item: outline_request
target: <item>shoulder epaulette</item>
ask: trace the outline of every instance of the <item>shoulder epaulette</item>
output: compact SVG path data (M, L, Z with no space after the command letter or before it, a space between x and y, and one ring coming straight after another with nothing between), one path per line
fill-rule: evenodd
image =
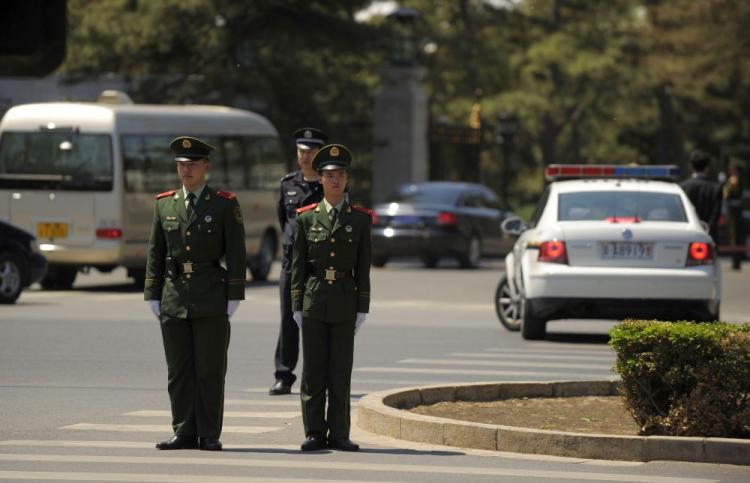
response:
M157 194L155 197L157 200L165 197L174 195L175 194L177 190L170 190Z
M362 213L364 213L372 217L374 213L374 211L370 209L357 205L351 205L352 209L353 209Z
M217 196L221 197L226 199L233 200L237 197L236 196L235 194L231 192L227 192L219 190L217 190L216 193Z
M291 172L282 177L282 181L284 181L293 178L296 174L297 172L295 171L293 172Z
M313 203L299 208L297 208L296 213L299 214L310 210L311 209L315 208L320 204L318 203Z

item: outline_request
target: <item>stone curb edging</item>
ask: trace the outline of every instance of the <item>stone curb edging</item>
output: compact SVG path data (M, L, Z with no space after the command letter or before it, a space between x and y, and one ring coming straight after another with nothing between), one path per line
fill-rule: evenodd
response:
M358 402L358 427L373 433L416 442L466 448L596 459L643 461L661 460L750 465L750 440L723 438L712 438L591 434L544 430L478 423L421 415L405 410L417 406L449 401L491 401L510 398L533 397L599 396L616 396L619 381L598 380L594 381L522 382L503 383L491 382L460 385L416 387L382 391L366 395Z

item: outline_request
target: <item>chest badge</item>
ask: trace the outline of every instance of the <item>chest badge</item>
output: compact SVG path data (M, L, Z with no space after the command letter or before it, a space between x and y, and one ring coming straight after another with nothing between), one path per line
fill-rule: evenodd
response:
M285 194L287 194L287 196L293 196L297 194L297 192L295 191L289 191Z
M169 221L173 221L177 219L176 216L166 216L166 220Z
M352 227L351 225L347 225L345 226L345 230L347 233L351 233L352 231Z
M211 215L207 215L204 217L204 221L207 223L209 223L213 220L212 219Z

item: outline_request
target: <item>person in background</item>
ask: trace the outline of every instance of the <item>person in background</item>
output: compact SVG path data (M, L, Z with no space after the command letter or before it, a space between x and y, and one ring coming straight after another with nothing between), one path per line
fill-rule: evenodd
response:
M690 156L690 161L693 173L691 178L681 183L680 185L694 206L699 219L705 222L709 228L709 233L716 243L718 237L718 221L721 213L722 197L722 190L720 184L708 178L710 159L708 155L703 152L695 149Z
M291 282L292 249L294 237L296 210L303 206L320 201L324 195L318 174L312 167L312 162L321 147L326 143L327 135L319 129L309 127L299 129L293 133L296 146L298 170L285 175L281 181L277 212L282 234L282 262L279 286L281 320L278 339L274 357L275 373L274 371L275 382L269 391L269 395L280 395L289 394L296 377L293 372L298 362L299 346L299 330L292 317L290 288Z
M161 450L196 449L211 451L223 450L219 438L222 430L224 409L224 387L230 331L229 320L244 297L246 277L246 256L244 226L240 207L234 194L213 189L206 185L206 174L211 168L210 153L214 148L199 139L179 136L169 144L177 164L177 172L183 187L157 194L148 251L144 295L160 324L168 371L168 390L171 406L174 437L155 446Z
M744 258L745 244L745 237L742 214L743 175L741 166L734 162L729 164L728 173L728 177L723 187L723 195L726 202L727 210L728 242L732 250L732 270L741 270L741 263Z
M324 193L323 201L297 209L295 236L293 251L291 295L294 320L301 328L303 347L303 371L300 391L305 438L301 446L302 451L320 450L327 447L347 451L359 451L359 446L350 440L350 396L354 343L354 335L364 322L369 309L370 299L371 231L372 211L349 203L346 193L351 154L344 145L333 144L322 147L313 161L313 167L320 175Z

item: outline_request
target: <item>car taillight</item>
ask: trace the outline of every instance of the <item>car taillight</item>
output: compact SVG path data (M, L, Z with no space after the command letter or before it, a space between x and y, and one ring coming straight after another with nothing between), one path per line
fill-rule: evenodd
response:
M686 266L693 266L711 264L714 260L714 252L711 244L704 242L692 242L689 247L686 263Z
M454 226L458 224L458 220L456 214L451 212L442 212L438 214L436 221L438 225L447 226Z
M98 228L96 231L96 237L103 239L118 239L122 237L122 229L118 228Z
M538 261L543 262L552 263L567 264L568 262L565 243L563 241L555 240L542 242L539 247L539 252Z

